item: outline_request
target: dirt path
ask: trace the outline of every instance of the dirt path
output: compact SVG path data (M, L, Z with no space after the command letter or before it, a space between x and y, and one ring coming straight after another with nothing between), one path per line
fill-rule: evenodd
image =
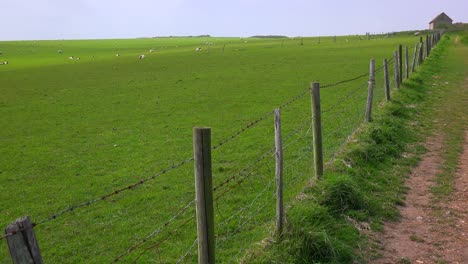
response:
M430 187L435 185L434 180L444 161L442 155L444 144L444 133L440 133L426 141L427 152L422 158L421 162L412 172L406 181L406 185L410 188L406 198L406 205L399 208L402 216L400 222L390 222L385 224L383 233L378 240L382 243L382 257L372 263L435 263L439 264L446 263L468 263L468 131L465 127L465 138L463 151L455 177L455 188L450 198L443 202L435 202L432 198ZM468 77L465 77L464 90L468 88Z
M428 140L426 145L429 150L420 163L412 172L406 183L410 190L406 198L407 202L406 206L400 208L402 217L400 222L385 223L385 230L380 240L384 248L383 257L374 263L468 263L468 141L468 130L465 134L465 145L463 154L460 161L460 166L456 176L455 190L449 202L439 204L436 210L431 204L430 188L442 162L441 152L443 136L439 135Z

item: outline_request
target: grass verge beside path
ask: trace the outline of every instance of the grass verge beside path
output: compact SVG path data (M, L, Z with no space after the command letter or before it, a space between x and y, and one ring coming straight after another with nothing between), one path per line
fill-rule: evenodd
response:
M377 110L373 122L362 126L348 143L342 152L327 169L323 180L312 186L307 188L298 196L297 200L287 213L288 228L282 237L259 243L257 247L244 257L244 261L250 263L346 263L365 262L378 257L377 246L368 239L371 232L382 230L384 220L397 220L400 215L395 205L403 205L406 191L404 180L426 150L422 145L424 139L442 127L448 135L445 141L444 165L443 172L438 177L438 184L433 191L436 197L441 198L447 197L452 188L451 178L458 162L467 115L463 109L466 104L466 91L459 88L466 74L466 66L463 64L467 54L467 47L454 46L454 34L444 38L416 74L406 81L400 90L393 94L393 100ZM461 43L466 43L468 33L464 32Z
M453 36L452 40L454 44L454 48L450 50L446 63L441 66L441 74L432 76L434 82L432 85L441 89L434 89L433 98L441 98L440 103L434 108L433 112L434 118L433 123L434 129L444 134L444 150L442 154L444 162L441 168L441 172L436 176L436 185L432 190L434 197L434 202L439 202L449 198L454 189L454 176L458 166L460 156L463 150L464 137L468 122L468 110L467 112L468 99L468 33L463 33L465 34ZM434 103L437 104L436 99Z

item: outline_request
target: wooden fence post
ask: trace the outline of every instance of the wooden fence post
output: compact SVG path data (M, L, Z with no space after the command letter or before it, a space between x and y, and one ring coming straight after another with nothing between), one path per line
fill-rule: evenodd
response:
M394 53L395 69L395 74L394 72L396 84L396 88L399 88L400 86L400 84L399 79L400 81L399 74L399 69L398 54L396 50Z
M368 93L366 105L366 119L365 117L366 122L371 122L372 118L371 116L372 112L373 93L375 80L375 60L371 58L370 63L369 81L368 88Z
M312 113L313 138L314 165L314 172L316 179L320 179L323 175L323 158L322 139L321 118L320 95L320 87L319 83L313 83L311 88L311 97L312 101L311 105Z
M403 45L399 44L398 51L398 55L399 71L399 84L401 84L403 79L403 61L402 46Z
M283 152L282 148L281 125L281 112L280 108L276 108L275 111L274 125L275 131L275 158L276 164L275 168L276 190L276 198L277 196L276 205L276 234L281 236L283 231L284 217L283 194Z
M426 56L427 58L430 54L431 47L430 42L430 36L428 35L426 35Z
M26 264L24 263L42 264L43 262L33 228L33 226L30 220L29 216L18 219L14 222L9 225L5 230L5 234L13 234L6 237L11 257L14 264Z
M385 92L386 100L389 101L391 100L390 93L389 77L388 74L388 66L387 61L385 58L383 62L384 64L384 78Z
M405 68L406 74L405 79L408 79L409 77L409 53L408 55L409 49L408 51L408 46L405 46Z
M423 63L423 59L425 58L423 58L424 48L424 43L422 42L420 42L419 58L419 62L418 65L421 65Z
M415 70L416 59L418 47L418 43L416 43L414 49L413 59L411 72L413 73Z
M211 156L211 128L194 128L193 133L194 164L195 176L196 200L197 227L198 243L198 264L215 264L215 250L214 227L213 200L212 175Z

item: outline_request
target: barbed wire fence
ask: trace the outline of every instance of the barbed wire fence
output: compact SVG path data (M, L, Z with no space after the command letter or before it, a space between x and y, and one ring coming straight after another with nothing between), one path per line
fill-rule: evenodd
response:
M273 143L273 111L269 111L211 147L215 157L214 167L217 175L213 180L214 219L216 223L215 242L217 260L223 263L240 261L245 253L255 244L274 234L275 205L277 198L275 172L275 157L277 150ZM198 255L196 248L199 241L196 232L195 206L196 202L193 191L177 198L186 201L184 206L178 207L173 215L161 212L166 220L161 221L157 228L130 241L126 247L108 262L113 263L124 261L134 263L143 259L151 252L147 259L155 258L161 262L190 263L195 262ZM278 107L282 112L284 136L282 140L284 156L284 181L286 202L290 203L311 178L313 159L312 120L309 101L311 89L307 88ZM325 100L321 112L324 156L326 161L334 158L359 125L363 123L366 112L365 104L368 94L369 83L367 79L369 72L345 80L321 86L325 97L339 90L340 97L332 101ZM103 195L72 205L30 225L21 225L19 220L11 224L14 228L7 230L0 240L28 240L31 231L63 216L136 189L166 174L173 173L186 168L188 164L194 165L194 157L189 157L159 171L159 172ZM383 72L384 64L372 73L377 74L373 104L375 107L384 100L385 96ZM396 76L395 67L388 67L389 87L396 88L398 81ZM175 245L179 247L179 254L175 254L160 256L161 251ZM411 60L419 66L422 62L417 49ZM388 66L398 63L392 57L387 62ZM246 148L255 149L247 154L242 150ZM440 35L434 35L435 43L440 39ZM31 255L31 252L20 252ZM409 63L409 68L415 67Z

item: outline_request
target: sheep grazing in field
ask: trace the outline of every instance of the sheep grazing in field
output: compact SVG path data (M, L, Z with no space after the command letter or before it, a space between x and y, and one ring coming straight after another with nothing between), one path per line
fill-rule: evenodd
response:
M8 61L5 61L0 64L6 65L9 64Z
M199 51L203 50L201 49L203 48L198 47L194 50Z
M76 60L80 60L80 57L77 57Z
M120 55L120 53L116 53L116 55L114 56L119 57Z
M152 53L156 50L153 49L150 49L149 52Z
M64 52L62 50L58 50L57 53L62 54Z
M68 57L68 59L72 60L76 59L72 56Z
M145 55L143 54L141 55L140 56L139 54L138 59L144 59L145 57Z

